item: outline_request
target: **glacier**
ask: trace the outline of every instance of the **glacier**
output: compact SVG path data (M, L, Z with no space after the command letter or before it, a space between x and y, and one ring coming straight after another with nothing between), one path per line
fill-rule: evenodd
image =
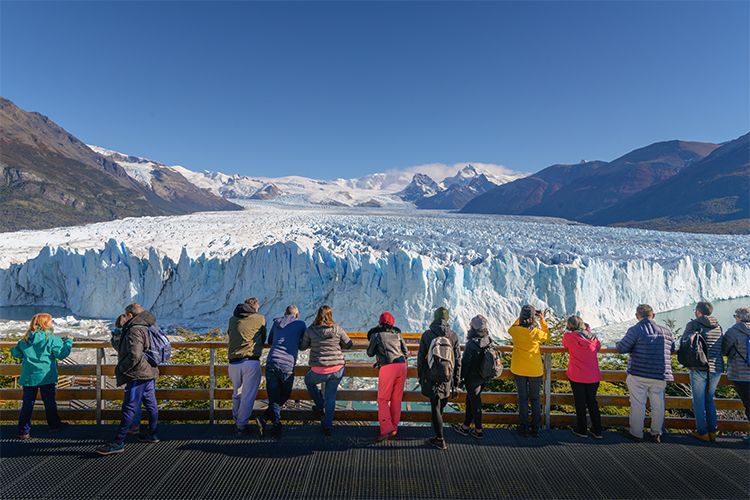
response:
M636 305L647 301L657 310L675 309L702 299L714 300L750 296L750 236L701 235L579 225L551 219L476 215L423 211L293 207L266 202L254 202L241 212L198 213L184 216L132 218L83 226L0 234L0 306L44 305L64 307L81 317L114 318L130 302L140 302L155 312L162 323L207 329L224 326L235 305L251 295L259 298L264 315L278 317L289 302L298 304L303 318L311 321L318 306L326 302L334 308L334 318L352 332L373 327L383 309L391 311L404 331L422 331L429 323L434 307L449 306L456 331L464 332L474 314L486 315L493 335L502 339L523 303L550 308L558 315L577 313L594 326L632 319Z

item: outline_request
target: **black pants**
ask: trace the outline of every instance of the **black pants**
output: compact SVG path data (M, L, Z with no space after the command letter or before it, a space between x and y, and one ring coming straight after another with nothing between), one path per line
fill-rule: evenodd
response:
M738 394L744 406L746 418L750 420L750 381L732 381L736 391Z
M431 420L434 432L437 438L442 439L444 438L442 413L448 401L448 398L443 399L434 397L430 399L431 409Z
M601 434L602 429L601 424L601 419L596 394L599 387L599 382L593 383L580 383L571 381L570 383L574 397L575 402L576 420L576 432L583 434L587 434L587 409L591 420L592 427L591 429L594 434Z
M539 392L543 377L530 377L514 375L514 380L517 388L518 394L519 422L522 429L529 430L528 413L529 402L531 403L532 421L531 428L536 431L540 428L541 414L540 397Z
M476 429L482 429L482 403L481 394L483 389L483 385L479 385L473 387L467 386L466 391L466 397L464 426L468 427L473 423Z

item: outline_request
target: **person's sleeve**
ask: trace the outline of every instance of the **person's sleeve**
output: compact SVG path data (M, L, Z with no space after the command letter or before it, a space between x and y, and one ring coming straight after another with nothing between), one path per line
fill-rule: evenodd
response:
M19 359L23 359L23 352L20 348L20 344L21 340L15 346L11 348L10 353L14 358Z
M309 331L309 328L306 328L304 332L300 341L299 349L302 350L306 350L310 348L311 342Z
M276 324L274 323L271 328L267 339L267 343L270 345L272 345L273 341L273 339L276 327Z
M550 332L548 325L543 317L540 317L540 326L538 336L540 343L544 343L548 341Z
M733 346L732 341L732 336L728 335L725 334L722 339L722 354L725 356L729 356L731 350Z
M427 350L428 348L426 344L424 335L421 336L417 359L417 365L418 377L421 382L424 378L424 374L426 369L426 362Z
M472 349L469 348L467 343L464 348L463 355L461 360L460 369L460 380L465 381L469 365L471 366L472 353Z
M372 335L371 334L369 341L369 343L367 349L367 355L371 357L375 356L376 352L377 344L376 336Z
M563 334L562 341L562 346L568 351L570 351L570 347L569 332L568 334L567 332Z
M671 353L675 353L677 349L677 344L675 341L674 336L670 335L669 337L670 343L670 351Z
M352 348L353 344L353 342L348 336L346 332L342 329L340 331L340 346L344 349L348 349Z
M637 338L637 331L634 327L630 327L627 331L625 335L621 340L617 342L615 346L619 353L625 354L631 352L636 342Z
M599 353L601 349L602 346L600 340L597 339L596 342L596 353Z
M456 339L453 347L454 351L454 358L456 361L456 366L453 373L453 388L457 389L461 379L461 372L462 368L461 357L460 345L457 338Z
M261 345L265 345L266 344L267 336L267 328L265 323L261 326L260 331L261 341Z
M57 337L52 337L56 340L53 344L51 352L54 358L58 360L62 360L69 356L71 352L73 344L73 340L69 338L64 340Z
M405 358L408 358L409 354L408 348L403 338L400 339L401 349L403 354Z

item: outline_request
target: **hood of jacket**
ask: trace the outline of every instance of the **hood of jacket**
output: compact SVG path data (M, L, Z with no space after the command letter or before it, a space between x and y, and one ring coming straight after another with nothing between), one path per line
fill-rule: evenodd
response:
M738 331L748 336L750 336L750 323L740 322L733 325Z
M33 345L40 344L46 341L51 332L47 332L43 330L38 329L30 333L27 342L29 345Z
M480 329L478 329L470 328L468 332L467 333L467 339L483 339L489 337L489 332L486 328Z
M589 330L583 329L585 330L580 330L573 332L581 338L586 340L593 341L597 339L597 335L591 331Z
M294 315L285 315L274 319L273 321L277 328L282 329L299 319Z
M331 326L310 326L311 331L315 333L318 336L324 339L329 339L334 337L337 333L338 325L335 324Z
M370 333L374 334L375 333L387 332L400 334L401 330L397 327L389 325L379 324L379 325L375 327L370 330Z
M430 329L435 335L440 336L447 336L447 332L451 330L448 322L444 320L437 320L430 324Z
M240 318L244 318L257 313L257 311L246 303L241 303L236 306L233 313L234 316Z
M151 312L147 311L143 311L137 315L132 318L124 325L123 330L131 328L135 326L144 326L149 327L156 324L156 318Z
M712 316L702 316L693 320L693 321L697 323L701 326L708 329L713 329L719 326L719 322Z

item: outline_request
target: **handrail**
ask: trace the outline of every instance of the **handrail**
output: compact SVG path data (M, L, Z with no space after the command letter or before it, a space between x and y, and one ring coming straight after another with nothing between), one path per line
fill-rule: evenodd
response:
M157 389L157 398L165 400L208 401L208 409L160 409L160 418L167 420L206 420L212 422L231 419L231 411L216 407L217 401L231 401L232 389L217 387L217 377L228 375L228 365L216 363L216 351L227 347L227 341L176 341L171 343L174 348L209 349L209 363L188 365L170 364L160 366L160 376L206 376L209 380L208 388ZM122 390L103 388L102 377L114 376L115 364L104 364L106 349L111 349L110 343L105 341L79 341L74 343L75 349L97 349L96 364L59 365L59 374L96 377L94 388L58 389L58 400L95 400L95 407L90 410L61 410L61 414L68 419L93 420L100 424L105 420L118 419L118 411L104 408L104 401L121 401ZM545 428L549 429L553 425L571 425L574 415L552 413L551 405L573 405L572 393L552 393L552 380L567 380L566 369L552 369L552 354L566 352L564 348L556 346L541 346L544 364L543 407ZM377 401L377 390L352 390L340 389L336 400L345 401ZM378 370L369 363L348 363L345 377L373 378L378 376ZM377 412L369 410L336 410L339 420L378 421ZM517 401L515 392L488 392L483 395L484 402L491 404L513 404ZM509 424L518 422L516 413L486 412L484 420L488 423ZM598 396L601 406L628 406L628 396L602 394ZM666 409L691 409L691 399L686 397L666 397ZM747 431L750 426L745 420L720 420L721 429ZM402 417L404 421L429 422L429 411L404 411ZM602 370L602 381L624 382L626 374L625 370ZM665 421L669 428L691 428L694 424L693 419L667 417ZM291 420L312 420L312 414L309 410L285 410L285 418ZM741 401L734 399L717 399L717 409L741 411ZM20 389L0 389L0 401L20 401L22 394ZM18 364L0 364L0 375L18 376L22 367ZM604 425L627 425L627 416L603 415ZM404 402L426 402L427 398L417 391L407 389L404 396ZM354 332L349 335L360 350L366 347L365 332ZM0 409L0 420L17 419L17 410ZM674 383L689 383L688 373L676 371ZM307 391L295 389L291 400L308 400ZM405 334L409 347L416 347L414 341L422 334ZM310 367L299 365L295 368L295 375L303 376ZM461 416L453 412L446 415L447 422L459 421ZM512 352L512 346L502 344L496 348L503 353ZM406 377L413 379L417 376L415 367L409 366ZM0 348L11 348L17 341L0 341ZM507 367L499 378L504 379L513 378ZM602 349L601 354L618 353L615 349ZM455 403L463 402L463 394L450 400ZM263 400L267 394L262 387L257 396ZM41 418L43 413L35 410L34 418ZM720 384L729 383L723 374Z

